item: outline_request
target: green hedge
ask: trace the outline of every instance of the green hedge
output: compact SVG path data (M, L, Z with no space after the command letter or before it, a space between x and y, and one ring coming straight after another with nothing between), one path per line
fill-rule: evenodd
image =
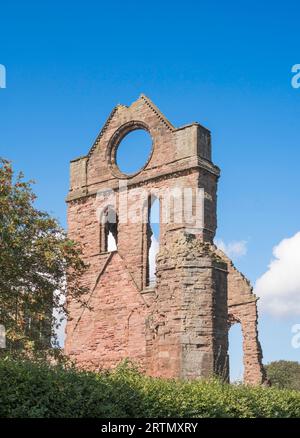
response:
M175 380L168 380L145 377L129 365L122 365L116 371L109 373L94 373L75 370L73 367L51 366L44 363L35 363L27 361L8 359L0 359L0 417L95 417L102 418L125 417L237 417L300 417L300 392L273 388L251 387L240 385L228 385L215 380L206 381L200 380L190 382Z

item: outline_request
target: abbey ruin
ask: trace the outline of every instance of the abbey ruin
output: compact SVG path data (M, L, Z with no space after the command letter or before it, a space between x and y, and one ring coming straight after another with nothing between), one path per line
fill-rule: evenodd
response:
M81 243L89 268L84 280L89 289L88 301L90 308L83 308L73 301L68 304L71 317L66 329L65 351L81 366L94 370L113 367L124 359L129 358L140 364L147 374L155 376L189 378L206 377L216 373L228 379L229 370L228 349L228 332L231 325L237 323L241 324L243 336L244 366L244 382L254 384L262 383L265 378L262 363L262 353L257 330L257 299L248 280L236 269L231 261L213 242L217 225L216 208L218 179L221 171L211 160L211 136L209 131L198 123L175 128L146 96L142 96L129 106L118 105L112 112L88 154L71 162L70 190L67 198L69 237ZM138 173L127 175L121 172L116 161L116 152L123 138L136 129L145 130L152 137L152 150L148 160ZM200 221L194 206L192 218L173 221L183 203L168 199L167 209L165 197L159 194L176 189L178 194L188 189L201 189L203 194L203 208ZM159 200L161 213L168 210L168 220L160 220L159 251L156 257L155 282L150 281L149 254L152 233L148 223L154 195ZM137 221L123 217L141 191L144 195ZM108 235L113 236L117 247L112 250L108 247ZM126 209L121 201L124 189L127 194Z

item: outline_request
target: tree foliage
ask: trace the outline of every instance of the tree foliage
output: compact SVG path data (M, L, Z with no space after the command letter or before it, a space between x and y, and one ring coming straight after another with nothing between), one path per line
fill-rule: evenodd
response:
M32 181L26 182L22 173L15 175L10 162L0 158L0 324L4 325L6 330L6 343L9 350L28 351L44 350L50 347L51 339L53 343L57 343L55 331L59 322L53 315L53 308L61 315L67 311L64 298L68 292L68 298L74 298L84 304L82 297L86 291L80 281L86 266L81 257L81 252L79 246L68 238L58 222L47 213L36 208L35 203L36 197L32 189Z
M275 386L281 389L291 389L300 390L300 363L295 361L278 360L280 361L274 361L265 366L268 378L273 386Z

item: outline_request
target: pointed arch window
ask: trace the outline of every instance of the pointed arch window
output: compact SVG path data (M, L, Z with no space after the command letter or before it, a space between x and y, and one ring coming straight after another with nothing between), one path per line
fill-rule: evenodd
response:
M101 220L100 241L100 252L109 252L117 250L118 236L118 218L116 213L113 207L109 206L104 210Z
M159 248L160 222L160 202L157 197L151 196L148 203L148 211L147 234L147 256L146 279L146 286L151 286L155 285L156 279L156 256L158 252Z

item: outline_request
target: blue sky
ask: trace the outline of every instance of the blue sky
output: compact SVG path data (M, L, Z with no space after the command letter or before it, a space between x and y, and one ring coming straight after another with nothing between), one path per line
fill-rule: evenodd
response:
M142 93L148 95L176 127L197 120L212 131L214 162L222 168L218 197L218 238L225 242L246 241L247 254L236 258L236 264L254 283L268 268L274 247L283 239L294 235L300 230L299 175L300 150L299 145L300 89L291 88L291 66L300 62L299 2L243 1L153 1L149 2L49 1L29 1L11 1L1 5L0 28L0 61L7 69L7 89L0 89L0 155L11 159L17 169L22 169L28 178L35 178L39 207L51 212L65 225L66 209L64 199L68 189L68 164L70 159L86 153L111 110L118 103L129 104ZM260 334L265 362L282 358L299 360L300 349L291 348L291 325L300 322L300 316L292 312L283 318L263 311L260 316ZM232 365L237 376L239 365ZM238 340L236 335L232 340L232 346ZM239 356L237 348L232 356Z

